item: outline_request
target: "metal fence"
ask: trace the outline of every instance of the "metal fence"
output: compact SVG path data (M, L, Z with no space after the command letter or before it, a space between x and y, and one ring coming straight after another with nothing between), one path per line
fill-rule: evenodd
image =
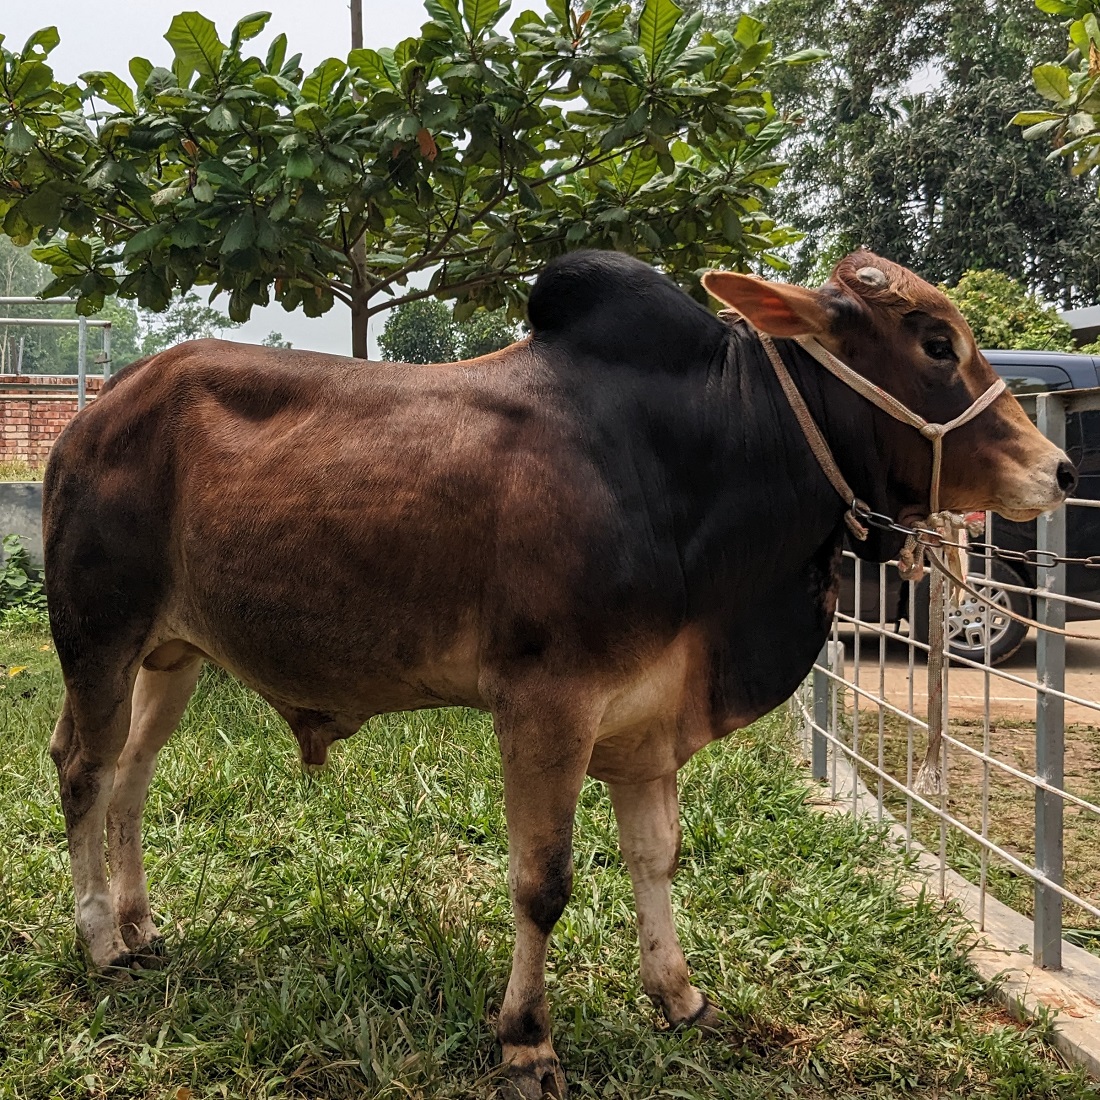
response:
M919 639L913 625L921 599L929 601L931 585L890 583L889 566L866 565L849 554L848 576L830 636L807 682L792 702L809 744L813 774L838 794L838 765L848 764L864 778L880 821L892 809L913 844L915 816L923 822L926 847L938 848L942 893L949 847L976 849L980 924L983 928L991 860L1033 881L1034 964L1053 970L1062 967L1063 913L1067 906L1084 922L1100 918L1100 895L1066 883L1064 849L1066 806L1071 807L1074 828L1100 836L1100 772L1093 792L1087 768L1072 790L1065 785L1066 705L1072 705L1079 722L1100 723L1100 701L1066 689L1066 638L1046 628L1064 627L1069 606L1074 618L1100 618L1100 602L1066 593L1067 561L1083 576L1100 578L1100 560L1100 547L1071 547L1077 556L1067 557L1067 511L1100 508L1100 500L1076 498L1036 523L1036 547L1002 553L988 544L968 557L970 582L991 591L1027 595L1031 616L1045 627L1035 631L1034 668L1005 669L990 663L990 644L998 623L997 603L944 607L948 625L964 622L985 651L965 657L951 652L952 630L935 637L935 615L923 617L932 624L928 645ZM1092 446L1100 462L1100 438L1081 442L1084 414L1100 409L1100 390L1055 392L1021 399L1047 437L1064 448L1070 422L1075 445ZM1006 684L1034 696L1033 768L1003 758L995 749L992 733L1004 724L995 684ZM991 836L991 780L1023 784L1015 810L1026 809L1035 858L1026 858L1026 836L1007 840L1001 827ZM942 787L936 795L915 784L915 755L923 752L937 698L942 706ZM973 691L978 678L980 709L964 727L957 714L961 696L952 694L951 673ZM993 562L999 558L1036 574L1034 587L1024 577L1019 585L994 577ZM929 679L929 645L943 647L941 694ZM969 788L972 809L969 824L949 801L951 794ZM909 630L902 633L887 591L898 587ZM855 812L862 810L858 781L845 790ZM1016 734L1032 736L1030 720L1016 723ZM1100 866L1100 839L1091 862ZM1097 631L1096 665L1100 668L1100 635ZM877 605L877 615L864 614L866 605Z
M110 320L92 319L80 316L75 318L13 317L0 317L0 327L14 326L33 327L76 327L78 331L78 342L76 388L79 409L83 409L87 400L86 389L87 359L87 331L89 327L102 329L102 351L97 360L102 364L104 379L110 378L111 368L111 324ZM74 305L73 299L60 297L40 299L35 297L16 296L0 297L0 306L62 306L68 308ZM20 351L20 367L22 357Z

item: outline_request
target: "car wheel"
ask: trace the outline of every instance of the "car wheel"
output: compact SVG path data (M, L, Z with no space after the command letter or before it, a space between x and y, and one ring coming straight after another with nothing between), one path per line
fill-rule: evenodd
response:
M962 593L958 606L948 611L946 624L951 654L980 662L984 660L986 632L988 628L990 660L994 666L1004 662L1016 652L1027 635L1028 627L1010 618L1004 613L1006 609L1029 618L1032 613L1030 598L1026 594L1008 591L987 585L984 573L984 563L974 561L977 571L970 573L967 579L970 586L989 597L984 602L967 592ZM913 626L917 639L928 644L928 628L929 583L927 577L918 587L915 595L916 605L913 616ZM1026 581L1003 562L993 561L991 572L992 579L1007 584L1026 585ZM987 628L986 605L990 608Z

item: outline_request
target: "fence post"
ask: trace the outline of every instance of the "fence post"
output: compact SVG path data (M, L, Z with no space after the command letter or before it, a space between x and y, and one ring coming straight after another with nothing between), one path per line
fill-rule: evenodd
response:
M1054 787L1064 786L1064 700L1041 691L1036 694L1036 774ZM1035 796L1035 868L1061 886L1063 878L1063 801L1060 796L1036 787ZM1061 969L1062 923L1062 897L1039 881L1035 882L1034 964L1047 969ZM1036 673L1038 683L1061 692L1065 690L1065 638L1041 629L1037 632ZM1037 426L1044 436L1059 447L1065 447L1065 407L1059 394L1051 393L1037 396ZM1065 507L1037 518L1037 549L1064 557L1066 544ZM1065 623L1065 603L1038 595L1036 621L1048 626L1063 627ZM1065 593L1065 566L1037 567L1037 592Z
M811 765L813 779L824 781L828 773L828 745L822 730L828 726L829 679L822 670L822 666L831 668L830 658L832 646L830 642L826 641L816 660L812 677L813 713L813 726L811 730Z
M111 356L111 325L109 321L102 330L103 334L102 350L103 358L103 379L105 383L111 376L112 371Z

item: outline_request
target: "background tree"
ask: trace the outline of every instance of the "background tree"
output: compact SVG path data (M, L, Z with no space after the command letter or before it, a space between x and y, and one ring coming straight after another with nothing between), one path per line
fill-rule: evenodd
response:
M457 344L458 355L462 359L470 359L496 351L508 346L516 341L520 335L518 327L508 316L504 309L493 311L480 310L466 320L456 324Z
M763 208L781 170L772 153L786 131L771 106L766 84L779 68L760 23L750 18L697 39L700 17L685 19L673 0L646 0L635 21L616 0L594 0L581 9L564 0L549 0L547 13L521 12L507 33L498 25L508 5L483 0L427 0L423 32L390 50L355 49L346 59L329 58L306 76L280 34L261 60L245 48L268 22L265 12L240 20L224 44L211 21L192 11L175 17L166 36L174 56L163 65L135 57L128 81L110 72L89 72L72 85L56 82L46 60L60 38L52 27L35 34L18 53L0 49L0 214L4 232L20 243L50 241L35 252L56 274L50 293L75 291L81 310L94 311L112 293L162 311L173 293L206 284L229 294L229 315L238 322L273 297L286 308L321 315L338 300L351 308L354 354L365 355L368 318L394 304L431 296L455 298L460 319L478 307L521 309L527 278L549 258L581 243L630 250L693 283L696 270L718 261L746 266L758 256L782 267L774 251L792 239ZM427 289L410 288L410 275L432 272Z
M968 271L954 287L940 287L955 303L971 327L979 347L991 349L1025 349L1078 351L1070 326L1019 282L1000 271Z
M505 308L492 311L479 310L466 320L456 321L451 311L444 303L431 299L422 299L396 307L388 315L384 329L378 340L383 356L389 361L419 363L435 363L474 358L508 346L519 338L518 326L509 319Z
M202 303L198 295L192 292L173 299L163 313L146 315L141 342L141 355L149 355L188 340L221 336L225 330L235 328L237 324L220 311Z
M830 55L821 65L780 70L773 80L778 109L803 119L798 131L782 148L792 163L777 190L778 215L807 233L794 255L797 275L821 279L838 256L863 243L911 267L933 282L955 282L970 268L994 268L1009 273L1043 296L1066 307L1094 302L1100 290L1100 214L1090 190L1037 146L1024 143L1009 122L1019 106L1033 60L1060 46L1062 31L1037 9L1018 0L870 0L838 6L826 0L766 0L752 10L765 20L781 51L821 45Z
M389 361L428 364L454 361L458 357L456 336L450 308L441 301L426 298L399 306L388 314L384 328L377 341L384 358Z

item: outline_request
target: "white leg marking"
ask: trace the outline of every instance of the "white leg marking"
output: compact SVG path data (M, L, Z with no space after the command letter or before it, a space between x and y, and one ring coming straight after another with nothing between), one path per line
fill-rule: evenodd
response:
M139 670L135 685L129 735L119 759L107 819L108 847L113 905L123 937L131 950L140 951L154 943L160 935L151 915L142 849L142 818L149 785L156 766L157 754L173 733L192 694L202 665L201 659L197 658L180 669L172 671Z
M620 845L631 876L638 920L641 977L644 989L674 1025L697 1020L707 1013L707 998L690 983L689 971L676 932L671 903L671 883L679 853L680 837L676 778L674 774L647 783L609 785L620 834Z

